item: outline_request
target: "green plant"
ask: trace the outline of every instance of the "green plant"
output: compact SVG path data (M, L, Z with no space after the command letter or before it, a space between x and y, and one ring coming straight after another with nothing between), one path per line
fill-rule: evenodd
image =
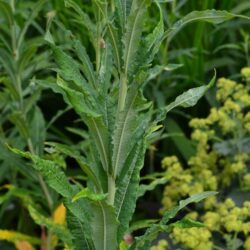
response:
M182 243L183 249L230 249L234 250L239 249L249 249L249 238L250 226L249 222L250 210L249 194L250 188L249 160L250 136L250 114L249 110L250 104L250 67L245 67L241 72L244 83L239 83L229 79L220 78L217 83L217 89L216 93L217 107L211 108L207 117L203 118L195 118L190 121L190 125L193 129L191 136L193 142L196 143L196 150L194 155L188 160L187 165L181 164L177 157L165 157L162 162L162 166L166 169L167 174L172 176L168 184L165 188L162 202L163 206L162 211L173 206L181 199L194 193L209 190L220 190L220 198L210 197L203 204L199 204L194 211L187 211L186 218L199 219L207 225L207 228L186 230L178 229L174 229L172 236L173 242ZM201 234L205 237L197 236Z
M56 210L58 205L57 195L48 186L41 175L32 169L27 162L14 156L6 147L6 143L21 150L28 150L33 154L44 155L44 142L47 137L47 125L42 112L38 104L41 99L42 87L35 82L36 77L46 77L47 73L45 68L51 65L49 52L45 48L45 43L43 38L45 34L45 29L39 24L45 22L43 15L39 16L42 11L43 14L47 0L33 1L6 1L0 0L0 7L0 110L1 114L0 119L0 233L0 249L9 249L7 241L13 242L17 249L22 249L22 243L28 247L32 247L31 244L43 245L44 244L51 245L54 234L50 228L46 233L42 221L37 219L35 207L52 216ZM46 239L42 242L39 235L35 235L37 228L37 223L40 227L41 233ZM30 233L29 237L26 232Z
M153 108L153 104L143 97L143 90L156 67L152 67L152 62L164 38L171 39L183 26L192 21L199 20L215 23L220 23L235 16L227 12L211 10L191 13L175 24L168 30L164 31L160 1L139 0L129 1L93 1L93 14L95 22L74 1L66 0L66 6L73 8L81 17L82 23L88 31L88 36L95 53L87 53L86 49L77 38L77 34L71 34L70 50L66 53L54 43L51 32L47 31L46 38L53 52L54 57L59 67L55 70L57 74L57 82L37 81L44 86L49 86L56 92L61 93L66 103L72 106L88 129L89 140L82 153L72 149L70 146L58 143L47 143L52 149L76 160L87 177L86 183L75 180L71 184L60 166L54 161L48 160L32 153L11 149L16 153L33 161L33 166L46 180L49 186L62 196L67 210L67 221L68 231L64 227L63 235L59 227L54 229L67 248L81 249L116 250L120 244L120 249L148 249L153 239L162 231L168 232L174 227L184 227L203 226L199 223L191 220L183 220L179 222L167 224L177 213L181 209L191 202L197 202L215 193L207 192L195 195L179 203L179 205L166 212L159 223L150 225L144 236L138 237L131 246L124 245L123 236L128 231L130 222L135 209L138 192L141 194L146 187L140 187L140 171L143 166L144 156L149 142L161 127L159 123L165 119L167 113L172 109L178 106L187 107L193 106L215 82L215 75L208 85L191 89L176 98L175 101L159 110ZM159 12L159 19L157 24L150 32L142 25L148 15L148 6L156 7ZM37 218L50 229L52 225L44 218Z

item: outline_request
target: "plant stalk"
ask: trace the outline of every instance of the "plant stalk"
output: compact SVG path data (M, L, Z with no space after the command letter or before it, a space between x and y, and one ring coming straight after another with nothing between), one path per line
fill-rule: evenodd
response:
M115 193L116 189L115 180L113 176L108 176L108 196L107 200L109 204L113 205L114 203L115 197Z
M119 97L118 104L118 115L119 113L119 112L123 111L125 107L125 103L127 94L127 79L124 74L121 74L120 83Z

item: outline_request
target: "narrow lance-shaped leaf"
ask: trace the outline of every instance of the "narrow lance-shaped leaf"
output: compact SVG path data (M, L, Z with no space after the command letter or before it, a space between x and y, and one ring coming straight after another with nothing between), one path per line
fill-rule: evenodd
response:
M178 21L168 30L166 32L164 37L167 37L169 43L176 34L185 26L190 23L197 21L203 21L215 24L218 24L231 19L235 17L235 15L226 11L216 10L206 10L202 11L194 11L188 14L184 17Z
M112 73L113 60L112 55L113 55L111 45L108 40L105 42L105 46L102 50L101 64L100 68L99 73L100 88L103 94L106 94L108 91L109 86Z
M127 24L127 17L130 11L131 6L132 2L132 0L115 0L115 4L116 6L117 12L119 19L119 23L122 30L122 33L124 33L125 27L126 22Z
M124 67L125 79L129 73L133 72L137 51L138 53L139 46L141 39L143 20L144 14L146 10L149 1L145 0L139 1L135 0L132 5L130 15L128 16L128 20L126 26L126 31L125 35L123 39L124 47L123 59L124 63Z
M67 145L61 144L60 143L46 142L46 145L51 145L49 146L55 147L53 149L60 153L65 154L66 156L74 158L76 160L83 171L88 177L95 185L98 191L102 189L101 188L98 178L97 180L97 177L95 169L91 168L84 157L80 155L80 153L76 151L71 147Z
M159 48L162 42L162 40L164 33L164 25L163 16L160 4L156 1L154 2L158 8L159 12L159 21L155 28L154 29L150 34L146 36L145 41L145 57L146 55L145 62L143 62L143 63L147 62L147 64L151 63L151 62L154 58L155 54L159 51Z
M175 224L173 223L174 224L164 225L169 222L169 220L175 217L179 211L191 203L195 202L196 203L206 198L214 195L218 193L217 192L209 191L205 191L207 192L203 192L193 195L186 199L179 202L179 205L170 209L165 212L159 224L153 224L146 232L143 236L137 238L135 242L129 249L130 250L144 250L148 249L149 244L155 239L160 232L168 232L173 228ZM203 224L189 220L185 219L175 225L178 227L182 227L184 228L197 226L199 227L203 226Z
M67 226L69 229L73 237L72 242L73 240L74 250L83 250L81 249L88 250L93 250L94 248L94 246L92 242L88 240L85 236L84 226L82 222L75 216L70 212L68 210L67 215Z
M216 78L216 72L208 85L204 86L202 86L190 89L182 94L176 98L174 102L171 103L164 108L165 112L168 113L168 112L176 107L180 106L185 108L194 106L198 101L215 82Z
M101 115L97 113L95 109L92 105L87 99L82 92L75 90L67 86L67 84L62 78L58 76L57 79L57 84L64 90L65 96L68 98L64 101L67 101L69 105L71 105L80 116L85 115L89 116L90 117L98 117Z
M120 223L118 227L118 236L117 234L118 241L121 240L124 234L129 228L129 223L131 220L135 209L140 179L140 171L143 166L144 159L145 147L142 141L141 145L136 144L134 148L131 151L126 162L127 168L125 175L121 175L117 183L117 189L115 197L115 205L117 217Z
M105 203L104 201L99 201L97 202L93 202L92 205L93 216L91 224L93 235L93 239L95 247L95 250L116 250L117 248L117 241L116 237L117 233L117 227L118 221L117 223L115 212L113 208Z
M66 176L62 171L60 167L58 166L53 162L49 160L45 160L39 157L28 152L24 152L17 149L11 148L10 148L13 152L23 157L31 159L34 163L32 166L38 171L39 171L46 180L50 187L51 187L64 197L71 197L73 193L73 190L68 181Z
M147 191L151 191L155 189L156 186L166 184L167 181L169 180L170 176L164 176L160 178L154 178L152 182L149 182L151 183L146 185L144 184L140 185L138 194L137 198L138 198L144 195Z
M108 171L109 169L110 164L109 145L109 136L107 128L104 124L102 119L100 118L89 118L87 124L89 128L90 132L90 133L93 139L98 152L99 153L101 162L104 170Z
M93 44L94 44L96 31L96 28L94 24L91 20L90 18L82 9L75 1L69 0L64 0L65 4L66 7L74 9L74 10L79 16L82 24L86 27L89 32L89 34L88 34Z
M96 82L96 78L94 69L89 57L84 46L81 44L79 40L75 40L77 41L74 41L74 47L76 51L77 55L81 61L82 63L82 69L84 73L90 84L92 84L93 88L96 88L97 83Z

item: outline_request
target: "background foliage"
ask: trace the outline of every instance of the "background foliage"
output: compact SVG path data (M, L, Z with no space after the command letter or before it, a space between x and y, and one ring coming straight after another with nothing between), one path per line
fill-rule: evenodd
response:
M61 44L65 50L70 51L72 36L78 38L86 47L92 61L98 60L93 51L93 43L85 36L89 31L88 26L82 26L81 17L74 8L65 8L64 1L56 0L25 1L19 0L6 1L0 0L0 7L0 189L0 249L29 249L40 244L46 235L45 248L49 238L55 248L62 249L63 243L57 239L65 236L65 210L58 195L46 185L42 177L33 170L28 162L15 156L7 149L6 144L22 150L26 150L54 161L67 172L68 179L75 183L85 182L86 178L77 167L76 161L43 142L54 141L71 145L74 149L84 152L88 139L88 135L78 131L84 126L78 119L77 114L64 103L61 96L53 92L37 79L45 79L52 82L56 75L51 69L55 67L53 58L44 39L48 27L56 43ZM201 167L187 163L194 159L207 144L219 151L215 159L223 162L204 176L208 186L204 189L215 190L220 189L221 197L214 203L209 205L216 207L217 214L211 214L210 207L201 207L198 214L190 214L191 218L198 217L210 226L206 230L213 233L204 240L214 241L218 246L228 244L227 249L240 249L245 245L245 249L249 249L246 242L245 232L240 229L236 232L227 228L218 228L213 224L220 209L225 210L225 220L234 216L237 224L239 220L235 213L242 213L241 202L236 199L240 187L241 192L249 190L249 186L244 186L249 174L248 158L241 157L241 153L250 154L228 146L232 137L241 148L248 148L249 141L243 139L249 137L249 132L242 124L242 120L236 120L238 130L229 127L227 132L219 131L209 137L214 137L217 142L205 140L198 132L193 132L193 137L206 145L197 146L188 136L192 130L188 127L188 121L193 117L207 117L212 106L222 110L220 116L223 122L229 126L224 114L228 109L246 117L249 110L249 104L240 104L239 108L235 107L238 103L229 103L222 99L216 100L214 87L196 107L191 109L188 114L181 109L171 112L162 135L152 139L154 143L147 151L146 162L143 172L145 176L143 184L148 183L147 176L160 169L160 160L167 155L176 155L184 165L177 179L186 180L189 190L177 189L180 194L171 196L166 190L163 194L163 203L165 208L169 208L176 201L204 188L201 184L188 180L190 174L201 176ZM216 26L205 23L192 23L186 26L170 41L163 44L153 64L162 65L153 72L144 94L159 107L167 104L189 87L199 86L210 78L215 67L219 77L225 76L242 83L241 67L250 66L249 50L250 46L249 28L250 22L244 19L236 18ZM235 14L250 16L250 1L227 0L223 1L209 1L182 0L178 1L168 1L163 5L163 16L166 29L191 11L210 9L227 10ZM162 192L162 188L157 188L155 192L141 196L134 221L144 218L158 217ZM179 229L174 234L174 240L182 243L189 249L196 249L191 243L186 241L184 233ZM159 19L157 8L150 8L151 21L145 24L145 30L152 30L152 24L157 24ZM76 1L85 13L94 16L95 10L88 1ZM231 85L230 80L223 80L227 90ZM243 225L249 216L246 212L244 219L240 218ZM167 179L164 172L161 184L166 183ZM242 87L243 93L249 93L247 87ZM238 101L243 94L239 93L234 101ZM215 164L213 159L206 159L211 165ZM48 233L42 225L50 225ZM134 234L141 234L141 230L136 229ZM240 85L236 83L232 86L240 89ZM238 174L240 181L234 179ZM173 185L175 178L168 185ZM230 107L223 109L224 104ZM224 88L220 93L226 93ZM250 205L244 205L248 210ZM217 230L220 236L213 232ZM232 200L225 200L228 196ZM225 170L219 175L221 169ZM196 124L194 119L191 123ZM215 153L211 152L213 158Z

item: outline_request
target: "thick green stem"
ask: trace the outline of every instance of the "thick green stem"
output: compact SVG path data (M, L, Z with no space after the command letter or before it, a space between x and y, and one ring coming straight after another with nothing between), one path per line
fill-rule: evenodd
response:
M116 189L115 180L112 176L109 176L108 179L108 203L112 205L114 204L115 194Z
M127 92L127 80L124 74L121 74L120 83L119 97L118 104L118 113L124 110L126 100Z

